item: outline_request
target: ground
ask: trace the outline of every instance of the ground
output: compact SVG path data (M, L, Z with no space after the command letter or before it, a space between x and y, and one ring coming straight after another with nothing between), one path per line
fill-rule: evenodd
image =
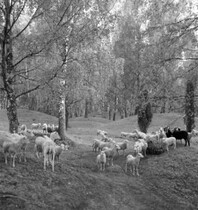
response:
M198 209L198 187L197 183L198 177L198 137L191 139L191 147L184 147L184 142L177 141L177 146L176 150L170 149L170 152L155 156L151 155L141 160L139 169L140 177L133 177L129 172L125 173L124 168L126 155L131 153L133 142L129 142L129 147L124 155L116 156L114 163L114 167L108 167L105 172L100 172L97 168L95 160L97 154L93 152L91 146L93 139L97 137L96 133L97 129L102 129L107 131L109 136L113 137L117 142L124 140L120 138L120 131L130 132L137 128L137 118L135 116L114 122L98 117L92 117L87 119L81 118L71 119L68 135L72 140L76 142L76 146L61 154L60 161L55 163L55 172L52 172L49 166L45 172L43 169L43 161L36 158L33 151L34 140L28 145L27 163L16 163L16 168L12 168L10 163L5 165L2 151L0 148L0 205L1 209L20 209L37 210L41 209L68 210L141 210L173 210L191 210ZM178 126L184 128L182 116L178 114L168 113L170 114L155 114L151 125L148 131L156 131L161 126L171 125L171 127ZM25 123L30 128L31 122L52 123L57 123L57 118L37 112L26 110L19 110L19 119L20 123ZM0 113L0 130L8 130L8 125L6 113L3 109Z

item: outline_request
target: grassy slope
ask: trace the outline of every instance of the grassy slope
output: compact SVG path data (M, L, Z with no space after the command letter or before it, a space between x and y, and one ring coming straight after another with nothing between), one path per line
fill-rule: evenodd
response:
M175 151L171 150L169 154L165 153L159 156L150 156L142 160L140 164L140 177L133 177L123 171L125 158L123 155L117 156L114 161L115 166L102 173L97 170L95 162L96 154L92 152L90 146L94 138L96 138L96 130L101 128L107 130L111 136L118 137L121 131L131 131L137 128L136 117L132 117L114 122L99 118L91 118L87 119L79 118L70 120L70 128L67 133L78 143L76 147L63 153L59 162L55 164L55 171L53 174L49 168L44 173L43 169L43 162L35 158L33 152L33 140L28 148L28 159L27 163L17 163L15 169L4 164L4 160L2 152L0 152L0 205L5 209L36 209L89 209L126 210L131 209L139 210L159 209L157 210L171 209L197 209L198 189L197 185L198 173L198 163L196 138L192 139L192 147L185 147L178 141L178 146ZM182 118L177 114L155 114L149 131L157 130L161 126L167 125L184 127ZM57 123L57 119L53 117L37 112L25 110L19 110L19 117L20 123L26 123L29 127L32 122L40 122ZM0 130L8 130L7 118L4 111L0 111ZM130 142L129 147L126 154L130 153L133 142ZM122 140L116 137L116 141Z

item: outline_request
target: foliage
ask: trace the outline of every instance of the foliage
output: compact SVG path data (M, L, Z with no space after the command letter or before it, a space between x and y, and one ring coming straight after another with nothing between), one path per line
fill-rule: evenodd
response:
M147 133L147 130L152 120L153 115L152 112L151 105L149 101L148 95L148 91L146 90L144 90L141 95L140 102L138 108L137 114L138 118L138 125L141 131L145 133Z
M193 128L194 130L195 124L195 116L194 99L194 85L192 80L188 80L187 82L186 89L186 95L185 112L186 116L185 117L186 130L189 132L191 132Z

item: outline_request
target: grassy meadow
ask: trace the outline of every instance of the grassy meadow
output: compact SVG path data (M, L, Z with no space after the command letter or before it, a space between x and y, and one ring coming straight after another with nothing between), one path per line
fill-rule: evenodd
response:
M87 119L81 118L74 118L69 121L69 127L67 134L72 140L76 142L76 146L62 153L59 161L55 163L55 172L52 172L50 166L45 172L43 169L43 159L38 160L35 156L34 151L34 139L28 146L27 163L20 163L16 162L16 168L11 168L11 161L5 166L2 150L0 147L0 209L13 209L36 210L42 209L55 210L143 210L190 210L198 209L198 137L191 138L191 147L184 147L184 142L178 141L176 150L170 149L169 153L164 153L160 155L150 155L141 160L139 169L140 177L135 177L124 171L125 160L125 156L132 152L134 142L130 141L128 148L124 155L116 156L114 162L114 166L107 168L105 172L98 171L96 164L96 159L97 153L93 152L91 146L94 138L97 138L96 131L100 129L106 130L113 139L117 142L121 142L120 131L131 132L137 128L137 116L131 117L113 122L103 118L95 117L91 117ZM155 114L148 131L156 131L161 126L179 127L184 128L183 119L181 115L174 113L169 113L165 114ZM57 124L57 118L38 112L26 110L18 110L19 120L21 124L25 123L29 129L32 122L51 123ZM8 130L8 122L5 110L0 110L0 130ZM198 128L198 122L196 118L196 124Z

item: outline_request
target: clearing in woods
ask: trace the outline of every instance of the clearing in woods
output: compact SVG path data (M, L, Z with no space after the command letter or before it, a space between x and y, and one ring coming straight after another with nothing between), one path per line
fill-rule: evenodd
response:
M148 210L152 209L157 210L177 210L198 209L198 162L197 137L191 140L192 147L184 147L184 142L177 141L177 147L175 151L171 149L169 153L164 153L157 156L148 156L140 161L140 177L134 177L129 174L124 172L125 158L122 154L116 157L114 163L114 167L109 168L104 172L98 172L95 161L97 153L93 152L91 146L94 138L97 138L96 133L96 129L102 129L107 131L112 138L117 142L124 140L120 138L120 131L130 132L137 128L136 120L136 116L128 118L112 122L102 118L92 117L87 119L81 118L70 119L68 134L72 140L76 141L76 147L70 149L61 154L60 161L55 163L55 172L53 173L49 167L46 172L43 169L43 161L36 159L33 151L34 143L33 139L28 147L27 163L16 163L16 169L11 168L11 163L5 166L2 148L0 151L0 209L14 209L37 210L41 209L68 210L93 210ZM151 125L149 131L156 131L161 126L165 126L169 124L171 127L178 126L184 128L182 116L176 114L170 113L168 114L155 114ZM19 110L19 119L21 124L25 123L30 128L31 123L35 122L48 123L57 123L57 118L44 114L27 110ZM7 112L0 110L0 130L8 130ZM129 154L132 150L133 142L130 143L125 155Z

